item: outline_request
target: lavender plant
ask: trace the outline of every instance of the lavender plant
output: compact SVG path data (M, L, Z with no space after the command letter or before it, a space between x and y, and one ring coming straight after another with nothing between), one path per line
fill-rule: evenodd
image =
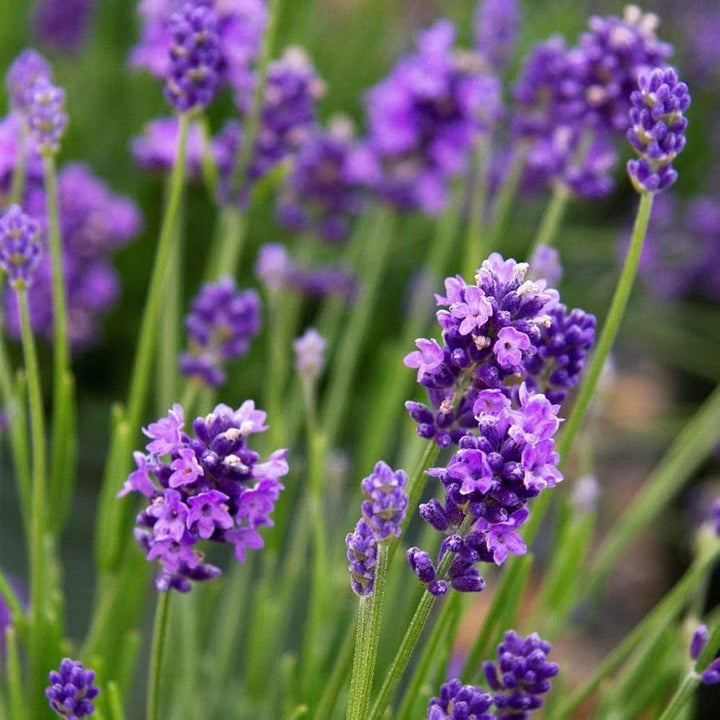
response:
M633 554L632 543L645 528L663 524L663 513L720 443L720 389L712 391L673 439L665 430L662 457L604 535L595 526L606 499L601 405L615 405L619 391L600 386L611 355L633 339L617 335L642 301L631 295L636 274L659 257L651 216L692 177L683 157L691 98L654 15L630 5L621 16L594 17L574 44L562 37L541 38L521 57L518 36L532 32L515 1L487 0L461 8L473 44L461 50L459 25L441 17L406 40L407 55L386 57L387 75L351 89L358 106L341 107L331 65L313 40L315 23L334 22L320 1L302 22L298 9L279 0L144 0L137 5L140 39L129 51L129 68L150 70L149 89L173 114L162 118L138 101L138 124L122 127L122 164L142 196L137 170L158 172L166 186L160 211L153 192L138 201L117 194L83 162L65 160L84 140L78 67L50 61L28 47L9 65L6 76L9 114L0 124L0 266L7 277L0 349L1 442L8 445L27 569L17 583L0 557L0 718L214 718L501 720L632 717L691 718L699 687L720 684L720 630L708 583L720 557L717 516L695 529L686 571L604 659L578 678L562 641L568 626L583 631L589 607L598 611L610 574ZM666 298L694 290L717 300L697 278L711 273L720 224L710 195L685 201L684 230L703 254L661 280ZM124 369L125 400L114 397L107 439L94 429L81 351L109 342ZM79 53L93 2L64 20L58 3L43 2L36 13L39 39ZM640 197L619 273L596 262L591 225L608 216L607 255L632 193ZM73 492L90 475L94 534L93 573L63 544L81 514ZM125 283L124 295L146 294L141 310L120 315L137 337L129 350L102 326ZM94 593L80 625L68 610L76 603L76 564ZM140 203L147 217L144 249L121 250L142 229ZM320 120L362 107L357 138L348 119ZM616 173L617 160L632 151L625 178ZM529 193L550 192L542 213ZM666 307L658 306L652 324L663 325ZM709 304L700 316L717 320L717 308ZM572 198L585 201L566 222ZM104 451L104 469L87 470ZM307 38L310 49L282 43ZM143 619L152 607L152 633Z

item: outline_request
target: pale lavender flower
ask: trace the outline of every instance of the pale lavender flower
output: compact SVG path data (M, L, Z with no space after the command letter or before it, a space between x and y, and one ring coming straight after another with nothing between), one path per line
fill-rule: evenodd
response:
M694 632L691 641L689 649L689 655L692 660L697 660L707 644L709 637L708 627L704 624L700 624Z
M295 352L295 367L299 374L312 382L316 381L320 375L325 365L325 358L326 342L322 335L314 328L308 328L303 335L294 341L293 348Z
M40 0L35 10L33 21L35 34L46 44L59 51L69 53L73 53L79 50L86 37L93 10L96 4L95 0Z
M176 163L177 159L179 128L179 121L177 117L162 117L149 121L145 126L142 134L134 137L130 141L131 151L136 162L141 169L146 170L164 172L170 172ZM201 173L203 144L202 134L198 122L191 122L189 126L186 151L186 176L190 179L198 179Z
M38 78L44 77L49 80L52 78L52 70L46 59L37 51L32 48L27 48L19 54L8 69L5 80L11 107L15 111L25 116L28 109L28 90Z
M25 117L30 137L40 154L55 154L59 151L61 138L67 125L68 117L64 111L65 97L64 90L54 85L46 75L39 75L26 91L25 106L26 113Z
M478 53L489 62L494 71L501 72L506 68L516 44L520 26L520 10L516 0L482 0L478 5L475 12L474 25L475 46Z

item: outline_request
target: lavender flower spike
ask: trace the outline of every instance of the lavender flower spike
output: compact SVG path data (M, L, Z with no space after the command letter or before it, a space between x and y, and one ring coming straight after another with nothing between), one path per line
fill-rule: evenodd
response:
M95 675L94 671L85 669L82 663L64 657L60 664L59 671L50 671L49 676L50 685L45 691L51 708L61 717L70 720L75 720L92 715L95 709L91 701L99 694L99 689L94 684Z
M8 273L11 285L17 290L26 288L30 282L41 255L41 244L38 239L40 226L36 220L25 214L19 206L13 205L0 220L0 266Z
M479 686L463 685L460 680L454 679L441 686L439 697L433 697L429 702L427 720L496 720L496 715L490 711L493 704L493 697Z
M370 527L377 542L383 542L400 535L401 530L400 525L404 519L408 501L408 497L405 488L407 481L406 473L402 470L393 471L385 462L380 461L375 464L372 474L362 480L361 486L366 499L361 506L363 517Z
M51 66L40 53L31 48L27 48L14 60L6 75L6 85L12 109L24 115L27 113L27 90L38 78L43 77L50 79L52 74Z
M351 586L356 595L361 597L372 594L374 586L377 551L377 543L370 527L365 520L359 519L354 532L346 535L347 556L349 563L349 569L351 577Z
M185 112L195 109L203 109L208 106L214 97L220 83L224 65L218 32L218 20L214 9L206 3L195 0L184 4L171 18L169 28L172 39L170 50L170 63L166 79L165 93L168 100L179 112Z
M677 174L671 164L687 142L684 134L688 121L683 114L690 104L691 99L686 84L679 81L677 71L672 67L655 69L649 74L641 76L639 80L639 90L632 93L630 115L631 127L627 133L628 140L639 155L639 159L628 161L627 168L632 182L638 192L659 192L671 186L677 180Z
M485 662L483 667L488 683L494 693L494 703L498 711L496 714L497 720L526 720L532 711L543 706L543 700L541 696L551 689L550 679L559 673L559 666L546 660L551 648L550 643L542 640L536 632L524 639L512 630L506 633L503 641L498 647L498 662Z
M27 90L25 101L26 109L26 120L30 136L41 154L55 154L59 151L60 141L68 122L68 118L64 110L65 94L62 89L52 84L51 80L46 76L40 75L30 86Z

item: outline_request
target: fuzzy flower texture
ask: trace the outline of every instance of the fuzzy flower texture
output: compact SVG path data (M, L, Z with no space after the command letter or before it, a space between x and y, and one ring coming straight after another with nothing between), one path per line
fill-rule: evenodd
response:
M418 423L418 433L444 446L455 443L459 447L446 466L430 469L428 474L441 480L445 501L433 499L419 507L426 523L445 535L436 564L421 548L411 547L406 555L412 570L431 594L442 595L450 588L467 592L483 590L485 583L475 565L479 562L502 564L509 555L525 554L527 548L517 532L527 519L529 501L562 480L553 438L561 423L557 413L569 387L577 383L588 351L594 343L594 318L576 309L569 314L554 290L548 289L544 280L524 280L529 266L494 254L479 268L474 285L467 285L459 276L446 280L447 297L437 296L438 304L447 307L436 314L443 330L443 344L423 338L417 341L419 350L405 357L405 364L418 370L418 381L427 388L431 407L417 402L406 403L411 415Z
M550 679L559 673L558 665L547 660L551 647L550 643L543 641L535 632L524 639L514 631L508 631L498 648L498 662L485 662L483 667L491 692L487 692L480 686L464 685L456 678L442 685L439 696L431 699L428 710L427 720L526 720L533 711L543 706L543 695L551 689Z
M95 709L91 701L99 694L99 688L94 685L95 675L94 671L85 669L82 663L65 657L60 664L59 671L51 671L49 675L50 686L45 690L50 706L59 716L68 720L75 720L92 715Z
M184 432L184 411L177 403L166 416L142 430L151 440L146 446L147 454L133 453L137 468L129 477L118 496L139 491L150 503L137 517L136 540L146 552L148 560L161 560L162 571L156 582L158 589L164 591L174 588L182 592L190 591L190 580L206 580L222 574L219 568L203 562L203 554L195 547L200 540L233 543L237 560L244 563L247 548L260 549L264 543L257 530L264 525L273 525L270 517L283 486L278 479L288 473L285 449L274 451L267 462L261 463L259 455L247 445L249 435L266 431L266 413L255 408L254 402L248 399L237 411L221 403L206 417L193 420L193 436Z

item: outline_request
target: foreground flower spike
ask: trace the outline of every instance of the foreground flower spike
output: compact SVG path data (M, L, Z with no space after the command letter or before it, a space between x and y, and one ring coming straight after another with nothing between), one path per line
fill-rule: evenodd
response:
M376 560L379 543L386 543L401 533L401 524L404 519L408 502L408 498L405 488L407 481L406 473L402 470L395 471L383 461L379 461L375 466L372 473L361 481L361 487L366 499L361 504L362 517L358 522L354 532L346 535L347 556L350 563L351 585L354 592L359 596L370 595L374 590Z
M150 505L137 516L136 540L146 552L148 560L160 559L162 570L155 583L160 591L172 588L185 593L191 589L190 580L206 580L222 574L219 568L203 562L203 554L195 547L200 540L233 543L237 562L244 562L247 549L260 549L264 541L257 531L261 526L273 524L270 515L284 486L278 480L289 471L285 450L274 450L267 462L261 463L259 455L247 445L249 436L267 430L264 412L256 409L253 401L248 400L236 410L220 403L207 417L197 417L193 423L193 436L184 432L184 411L177 403L166 416L142 431L152 440L146 445L147 454L133 453L137 469L131 473L118 496L137 491L148 499Z
M427 720L496 720L496 716L493 712L489 712L493 704L493 697L479 686L463 685L460 680L454 679L440 686L440 697L433 697L429 702Z
M60 141L67 125L68 118L64 110L65 94L62 89L54 85L46 75L40 75L28 88L25 99L26 109L26 121L30 136L41 154L57 154L60 147Z
M170 48L170 63L166 77L165 94L169 102L181 113L193 110L201 110L208 106L213 99L221 82L224 65L224 61L218 33L218 18L212 6L200 0L194 0L183 5L170 19L169 29L172 40Z
M627 168L635 189L640 193L662 191L674 184L678 175L671 163L686 144L685 132L687 121L683 114L688 108L691 100L686 83L679 81L676 69L670 67L657 69L639 78L639 90L632 93L630 115L631 127L627 133L627 138L641 158L628 161Z
M22 51L13 62L6 75L6 86L11 106L13 110L23 115L27 114L28 104L28 98L27 93L28 89L38 78L43 77L50 80L52 76L52 70L46 59L38 52L31 48Z
M524 639L514 631L508 631L498 649L498 662L485 662L483 668L489 685L494 694L493 701L497 709L496 720L526 720L533 711L543 706L543 700L541 696L551 689L550 679L559 673L558 665L547 660L547 656L551 650L551 644L541 639L536 632Z
M437 304L444 308L437 312L437 319L443 330L442 343L424 338L416 340L418 350L404 357L405 366L418 369L418 382L427 389L430 406L413 401L405 403L410 415L418 424L418 433L444 447L457 443L470 428L476 427L474 404L479 392L485 389L498 389L510 398L524 379L530 390L547 393L552 402L561 402L569 389L578 381L587 354L594 342L594 318L577 309L568 314L566 307L559 302L557 291L548 288L544 280L526 281L528 265L493 253L478 270L474 284L467 284L459 275L445 280L446 296L436 295Z
M234 279L226 277L216 283L204 285L192 304L192 309L185 322L190 340L190 350L181 354L179 362L181 371L187 377L198 377L210 387L217 387L225 381L224 364L243 355L260 329L260 298L254 290L238 291Z
M0 220L0 266L8 273L10 283L15 290L24 290L30 284L41 255L42 246L39 240L40 225L36 220L24 213L19 206L13 205Z
M92 715L95 709L91 701L99 694L99 689L94 684L95 675L94 671L85 669L82 663L65 657L60 664L59 671L50 671L49 676L50 685L45 691L51 708L61 717L70 720L75 720Z

